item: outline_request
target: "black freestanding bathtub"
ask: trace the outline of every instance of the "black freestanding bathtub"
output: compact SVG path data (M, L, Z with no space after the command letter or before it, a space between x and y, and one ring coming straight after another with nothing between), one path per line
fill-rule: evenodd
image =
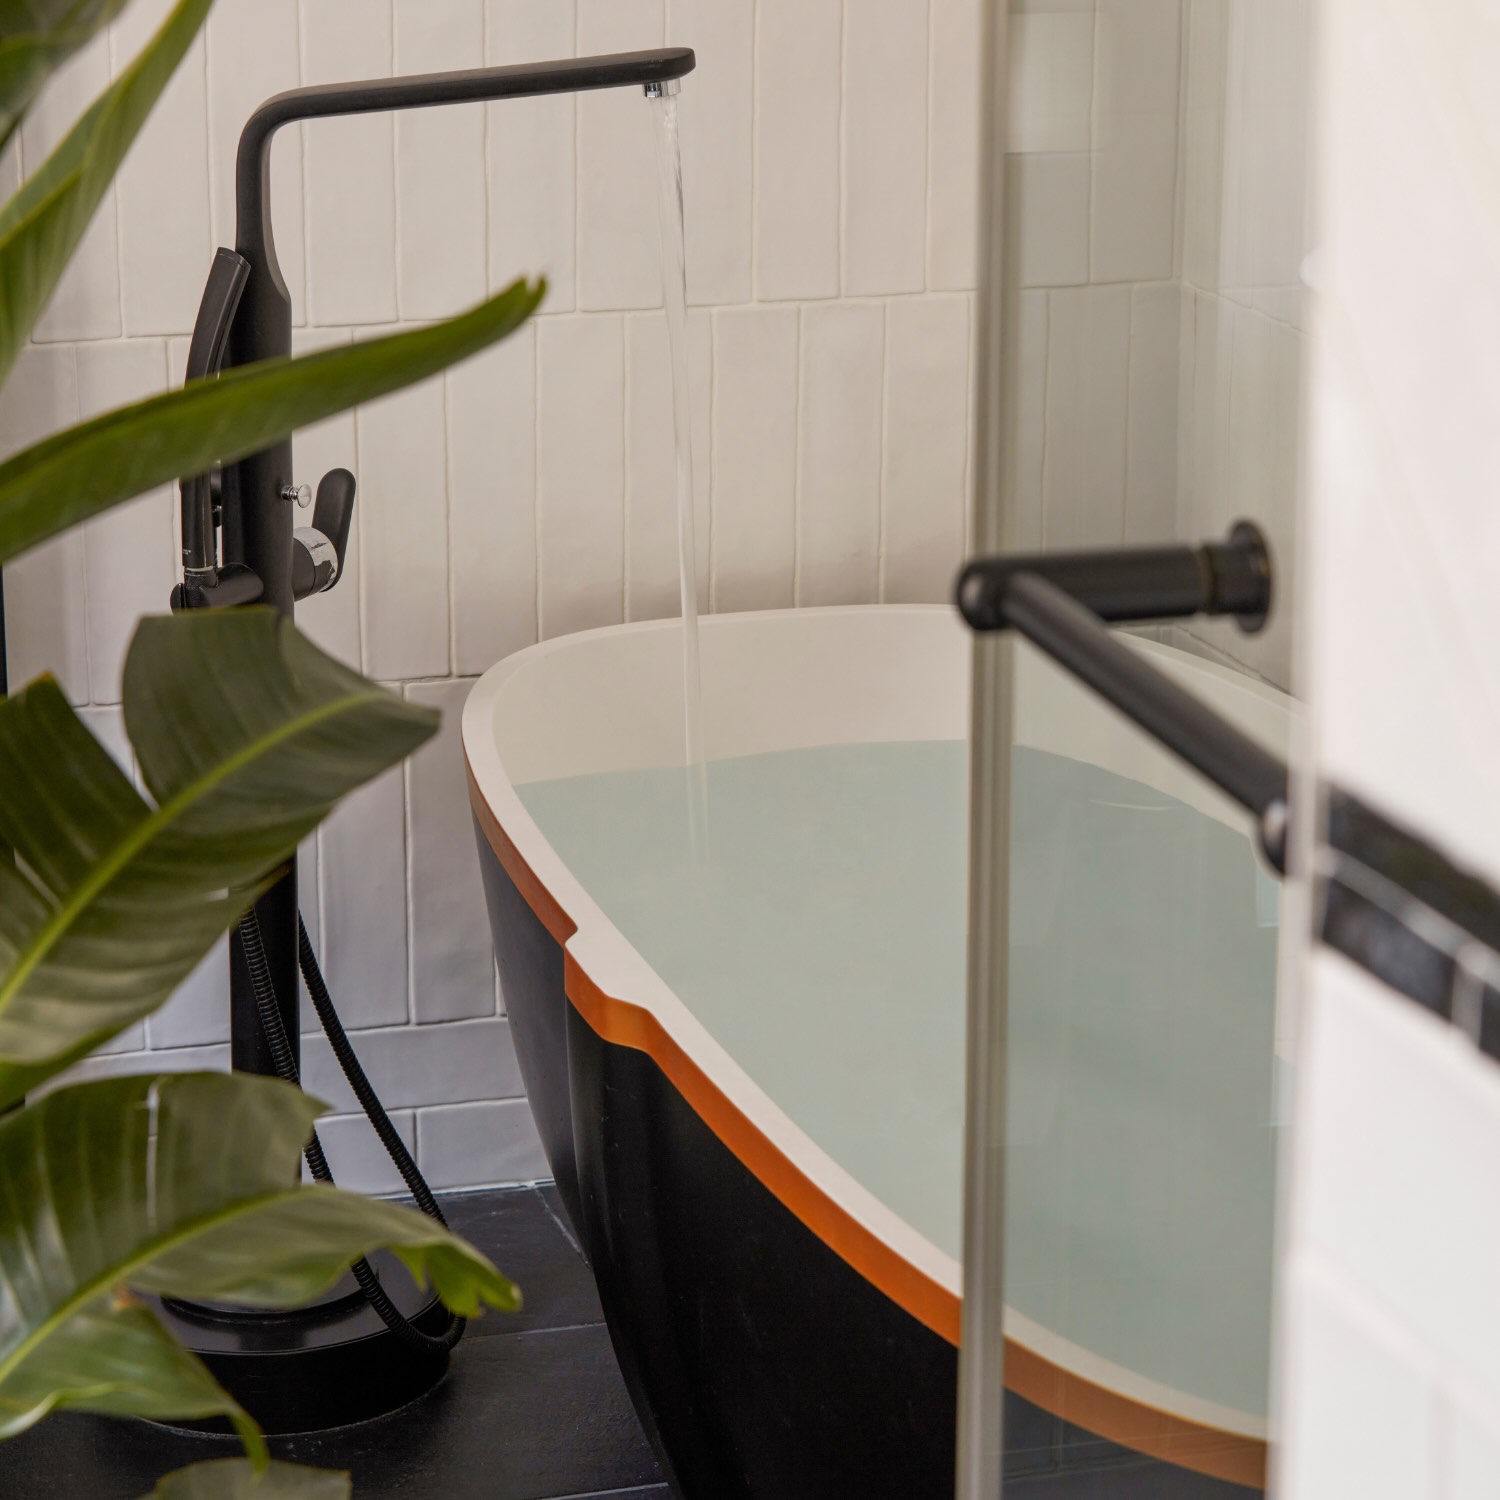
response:
M652 970L546 838L519 791L541 781L681 763L680 625L669 620L555 639L506 659L470 695L462 722L474 814L506 1010L534 1115L563 1200L591 1264L631 1396L676 1492L687 1500L946 1500L952 1493L960 1271L952 1232L908 1221L900 1191L876 1188L801 1124L793 1107ZM1264 1486L1274 1120L1228 1116L1246 1089L1174 1084L1176 1062L1155 1050L1117 1103L1147 1164L1141 1193L1106 1170L1107 1244L1089 1207L1067 1209L1061 1256L1103 1255L1126 1279L1088 1307L1089 1274L1074 1273L1064 1303L1042 1285L1053 1250L1017 1248L1017 1292L1007 1295L1008 1495L1244 1499ZM871 607L706 617L701 628L709 762L811 746L959 741L967 735L968 637L947 608ZM1020 742L1126 778L1159 806L1195 808L1223 839L1242 838L1235 813L1059 675L1027 662L1019 689ZM820 1076L866 1102L860 1133L878 1142L931 1128L933 1149L909 1151L912 1193L924 1174L956 1197L959 1091L910 1110L898 1085L870 1095L863 1077L842 1078L865 1053L826 1041L790 1066L794 1095ZM1197 996L1177 1014L1174 1048L1257 1056L1247 1088L1271 1110L1274 921L1247 937L1243 984L1220 1005ZM1143 643L1171 672L1269 740L1282 735L1287 711L1276 695L1185 654ZM1077 1012L1065 1046L1037 1062L1038 1085L1090 1053L1089 1011ZM1032 1162L1045 1162L1079 1108L1036 1107ZM1013 1199L1079 1167L1027 1171L1022 1129ZM1115 1319L1120 1297L1159 1301L1160 1316ZM1264 908L1246 841L1245 890ZM1065 1149L1096 1150L1113 1129ZM1162 1153L1208 1160L1150 1165Z

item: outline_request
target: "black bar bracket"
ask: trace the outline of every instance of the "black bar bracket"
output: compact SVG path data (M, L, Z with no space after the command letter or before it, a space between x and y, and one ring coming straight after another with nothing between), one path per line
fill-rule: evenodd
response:
M1188 617L1197 613L1234 616L1248 630L1259 629L1271 605L1270 556L1256 528L1242 521L1225 542L1199 547L981 558L964 568L957 587L959 609L976 632L1014 630L1255 816L1264 854L1284 874L1288 839L1288 772L1285 764L1109 632L1105 622ZM1323 785L1318 794L1319 833L1311 859L1313 937L1440 1021L1450 1024L1488 1058L1500 1064L1500 889L1454 861L1434 844L1337 786Z
M1016 631L1256 817L1261 849L1276 871L1286 870L1288 834L1288 769L1283 761L1107 631L1106 624L1211 615L1232 616L1248 631L1262 627L1272 600L1272 565L1263 536L1250 522L1239 522L1226 541L1196 548L1174 547L990 557L969 562L957 582L957 604L964 618L976 632Z
M967 623L978 632L1007 629L1006 598L1012 581L1022 573L1036 576L1059 588L1105 622L1118 623L1187 618L1202 615L1232 617L1247 634L1261 630L1269 615L1273 598L1271 554L1263 534L1251 521L1237 521L1225 541L1198 546L1150 547L995 556L971 560L960 575L956 601Z

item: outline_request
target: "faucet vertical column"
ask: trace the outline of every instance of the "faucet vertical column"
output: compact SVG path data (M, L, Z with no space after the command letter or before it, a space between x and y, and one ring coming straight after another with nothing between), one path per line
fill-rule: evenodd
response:
M276 256L269 221L269 145L280 118L262 109L251 119L240 140L237 164L237 250L251 267L231 330L229 365L236 366L291 354L292 305ZM282 496L294 483L292 440L288 438L240 461L224 479L223 562L247 567L262 581L261 601L289 617L294 614L293 553L294 507ZM271 980L288 1043L300 1069L300 1015L297 948L298 896L295 861L254 906ZM231 1058L234 1069L275 1077L276 1069L260 1023L255 991L244 949L237 932L230 937Z

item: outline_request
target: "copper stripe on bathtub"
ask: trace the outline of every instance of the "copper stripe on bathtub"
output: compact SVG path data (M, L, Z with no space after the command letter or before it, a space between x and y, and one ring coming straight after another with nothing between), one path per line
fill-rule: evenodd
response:
M576 930L576 925L530 868L495 817L479 788L466 757L465 763L472 809L488 843L505 871L548 933L560 945L564 945Z
M566 949L577 925L531 868L491 811L470 772L471 803L488 845L534 914L564 951L564 991L576 1011L603 1041L646 1054L714 1135L792 1215L863 1278L936 1335L955 1345L959 1342L960 1298L916 1267L810 1180L719 1088L648 1009L605 993ZM1263 1487L1266 1467L1265 1441L1197 1423L1094 1383L1007 1338L1005 1384L1019 1396L1061 1418L1146 1455L1226 1482Z

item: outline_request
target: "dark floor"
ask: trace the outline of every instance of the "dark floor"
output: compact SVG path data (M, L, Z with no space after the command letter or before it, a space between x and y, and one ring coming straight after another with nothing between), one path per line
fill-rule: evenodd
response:
M444 1196L444 1209L453 1228L487 1253L524 1289L525 1309L514 1316L491 1315L470 1326L445 1380L430 1394L386 1419L325 1433L272 1441L277 1458L352 1472L356 1500L563 1500L668 1500L668 1493L633 1412L613 1355L592 1280L564 1224L553 1188L546 1187ZM138 1500L166 1472L183 1464L238 1451L230 1441L168 1432L146 1424L66 1413L0 1446L0 1496L7 1500Z

